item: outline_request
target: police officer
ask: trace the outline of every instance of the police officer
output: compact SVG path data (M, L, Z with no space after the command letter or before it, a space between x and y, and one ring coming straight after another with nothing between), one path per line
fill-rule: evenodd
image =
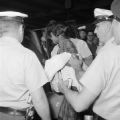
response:
M92 63L84 74L80 80L80 85L81 83L82 88L81 92L75 92L68 89L62 80L60 81L59 86L59 90L64 94L66 98L73 107L77 112L80 112L86 109L94 102L93 109L94 113L97 114L97 120L119 120L120 118L120 72L120 47L119 45L115 45L111 47L109 47L98 54ZM118 0L114 0L111 6L112 10L112 11L115 17L114 16L114 20L112 24L112 31L115 38L115 42L120 43L120 14L119 10L120 6L120 1Z
M21 43L23 39L24 27L24 22L23 18L27 18L28 16L29 15L23 13L12 11L7 11L3 12L0 12L0 120L25 120L25 116L27 119L26 113L29 113L30 108L34 107L41 119L46 120L50 120L50 115L48 103L45 93L43 89L43 85L47 83L48 81L45 74L41 64L35 54L30 50L24 47L19 43ZM30 114L27 116L31 116Z
M101 51L105 49L109 46L110 47L115 44L114 38L112 33L112 29L110 28L112 28L113 14L111 10L102 9L98 8L95 8L94 13L94 17L96 18L95 22L94 22L96 26L95 31L94 31L99 39L99 45L96 52L97 54L100 50Z

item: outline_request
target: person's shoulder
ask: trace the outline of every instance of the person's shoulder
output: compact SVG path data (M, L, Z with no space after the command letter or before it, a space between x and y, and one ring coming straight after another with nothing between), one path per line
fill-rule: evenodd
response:
M31 50L23 46L23 51L25 56L36 56L36 54Z
M77 44L86 45L88 44L84 41L85 40L80 39L77 39Z
M117 54L119 54L120 50L120 45L112 45L110 49L110 47L106 50L110 53Z
M83 43L87 43L83 40L81 39L79 39L78 38L79 42Z
M116 56L120 56L119 52L120 50L120 45L113 45L110 47L108 47L102 51L101 50L97 56L100 56L104 58L114 58Z
M81 39L77 38L71 38L69 39L73 42L77 42L80 43L81 41Z

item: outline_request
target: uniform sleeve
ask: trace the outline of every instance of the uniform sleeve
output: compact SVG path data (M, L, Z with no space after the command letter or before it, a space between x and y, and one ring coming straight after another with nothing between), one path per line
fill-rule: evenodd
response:
M39 88L48 82L48 80L45 73L43 68L36 55L33 53L34 54L27 55L25 59L25 83L28 88L30 91L31 92L32 92Z
M107 79L106 68L106 61L108 60L105 60L103 55L101 54L99 54L92 63L84 74L83 76L80 80L81 83L91 92L96 95L99 95L100 93L104 88L107 80L106 77Z
M88 49L88 45L86 44L87 43L82 40L80 40L79 42L78 40L77 46L78 52L82 57L83 58L89 57L91 54L92 56L92 54L89 48Z

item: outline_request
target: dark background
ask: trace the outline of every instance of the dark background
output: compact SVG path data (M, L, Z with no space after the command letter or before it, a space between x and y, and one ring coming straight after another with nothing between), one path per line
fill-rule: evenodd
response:
M39 27L43 27L47 24L49 20L53 19L59 21L64 21L71 22L76 21L77 23L84 24L93 22L94 18L93 16L93 12L94 8L105 8L110 9L110 5L113 0L0 0L0 11L7 10L15 10L27 13L29 15L29 19L26 22L32 26Z

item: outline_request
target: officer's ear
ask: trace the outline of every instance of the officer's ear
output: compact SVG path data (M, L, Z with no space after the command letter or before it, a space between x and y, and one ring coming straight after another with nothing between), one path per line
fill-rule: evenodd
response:
M21 34L21 36L24 32L24 26L25 25L21 24L20 23L19 30Z
M23 41L24 31L23 24L20 24L19 27L19 41L22 42Z

